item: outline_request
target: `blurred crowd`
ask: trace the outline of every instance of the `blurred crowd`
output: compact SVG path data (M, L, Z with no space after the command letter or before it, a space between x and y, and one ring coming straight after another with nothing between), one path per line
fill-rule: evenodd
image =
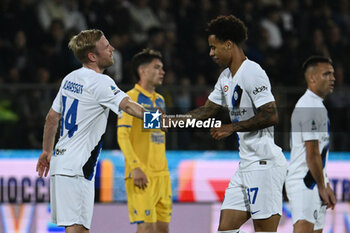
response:
M219 15L234 14L245 22L248 28L248 40L244 48L247 57L257 62L265 69L276 92L276 101L282 101L279 106L293 107L301 91L305 87L301 70L302 62L310 55L326 55L332 58L336 73L336 85L335 92L327 101L327 105L337 109L330 112L331 121L335 123L335 127L340 127L339 134L335 135L334 148L340 150L350 149L346 121L350 119L350 80L345 78L350 74L350 43L348 39L350 35L350 0L345 0L190 0L0 0L0 86L0 125L7 121L11 126L2 126L1 141L0 148L40 148L43 120L56 92L56 88L45 88L57 85L67 73L81 66L67 47L68 40L81 30L93 28L101 29L114 47L115 64L105 71L121 86L130 88L135 81L130 70L130 63L132 56L143 48L147 47L162 51L166 73L164 84L162 91L170 111L183 113L204 103L211 87L215 84L220 70L210 58L205 28L209 21ZM34 84L38 86L37 90L27 90L22 84ZM289 93L298 93L293 97L277 96L285 90ZM22 141L13 142L8 135L11 135ZM13 84L22 88L8 88ZM186 141L186 136L180 138Z

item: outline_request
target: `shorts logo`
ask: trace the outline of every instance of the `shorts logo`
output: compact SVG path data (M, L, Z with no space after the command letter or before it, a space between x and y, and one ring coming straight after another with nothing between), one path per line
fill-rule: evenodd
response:
M65 153L66 149L56 149L55 151L55 155L63 155Z
M317 210L315 210L313 215L314 215L315 220L317 220L318 216L318 214Z
M143 128L146 129L160 129L160 118L161 114L158 109L156 112L144 112L143 119Z
M259 93L268 89L266 86L262 86L260 87L256 87L254 91L253 92L254 96L255 95Z
M257 211L255 211L251 212L251 215L253 215L261 211L259 210Z
M316 124L314 120L312 120L312 121L311 125L312 123L311 130L313 131L317 130L317 128Z
M227 92L229 88L228 85L225 85L224 88L224 92Z
M146 217L147 216L151 215L150 214L150 210L145 210Z

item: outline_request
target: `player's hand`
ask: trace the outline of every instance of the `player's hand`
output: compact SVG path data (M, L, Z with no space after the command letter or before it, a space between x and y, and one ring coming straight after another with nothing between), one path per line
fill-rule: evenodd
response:
M328 209L331 205L330 204L330 200L329 200L330 198L327 191L326 187L322 186L323 187L318 187L319 194L322 202L322 205L326 205Z
M38 173L39 177L42 177L44 175L46 177L49 171L50 167L50 162L52 154L52 152L50 152L42 151L42 152L39 158L36 166L36 170Z
M131 173L132 178L134 182L134 185L142 189L143 189L147 188L148 180L146 175L141 168L137 167L138 168L133 169Z
M333 210L336 204L336 198L332 189L329 184L328 182L326 190L329 198L329 207L328 206L326 207L331 208Z
M225 138L229 136L234 132L232 124L225 124L218 128L211 128L210 131L211 136L215 139L218 140Z

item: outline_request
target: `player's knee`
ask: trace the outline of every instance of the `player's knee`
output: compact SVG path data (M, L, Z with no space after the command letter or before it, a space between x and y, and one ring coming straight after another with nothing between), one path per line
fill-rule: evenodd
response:
M140 223L142 224L138 224L137 231L136 233L154 233L156 231L155 228L154 224L152 223Z
M218 232L227 232L232 233L230 232L234 233L237 232L241 233L243 232L239 230L240 226L237 224L233 224L230 222L220 221L218 229Z
M138 229L136 233L154 233L153 229L149 228L145 228L141 229Z
M89 229L85 228L83 225L75 224L74 225L66 227L65 230L66 233L89 233Z
M157 225L157 229L156 233L169 233L169 227L165 226L161 226Z

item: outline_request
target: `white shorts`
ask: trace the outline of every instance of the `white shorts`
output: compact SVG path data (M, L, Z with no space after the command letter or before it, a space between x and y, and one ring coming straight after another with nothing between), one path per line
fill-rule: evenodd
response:
M231 179L228 187L225 192L225 197L221 209L232 209L250 212L252 219L265 219L276 214L282 215L282 190L286 175L286 166L270 166L269 168L261 170L241 171L239 168Z
M314 224L314 230L318 230L323 229L325 223L326 209L326 205L322 206L322 203L318 192L317 185L312 190L307 188L301 179L300 184L295 184L295 182L290 182L292 183L286 182L286 188L287 194L291 208L293 224L300 220L305 220L309 222ZM293 192L289 191L293 188ZM294 190L298 189L298 191L294 191Z
M50 178L50 193L51 215L51 221L59 226L70 226L75 224L79 225L83 225L85 228L90 229L92 219L94 202L94 181L90 181L81 176L52 175Z

